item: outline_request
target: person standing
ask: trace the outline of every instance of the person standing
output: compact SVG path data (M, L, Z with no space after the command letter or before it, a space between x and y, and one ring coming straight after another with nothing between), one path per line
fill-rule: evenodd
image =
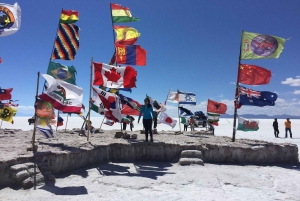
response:
M145 98L144 101L144 105L141 107L139 115L138 122L139 123L142 113L143 115L143 125L145 129L145 142L148 142L148 132L150 135L150 141L153 142L152 124L152 119L154 119L155 115L151 104L149 98Z
M214 135L214 131L215 129L212 123L213 122L210 122L208 123L209 127L209 131L212 131L213 136Z
M287 133L289 130L290 136L291 139L292 137L291 126L291 122L289 118L287 118L287 120L285 122L285 138L287 138Z
M194 116L191 116L189 122L191 127L191 131L194 131L194 125L195 121L193 117Z
M275 118L273 124L274 134L277 139L279 136L278 137L279 133L279 129L277 128L279 128L277 120L277 118Z
M130 122L130 128L131 132L132 130L134 126L133 127L133 122L135 119L131 116L129 116Z
M184 131L188 131L187 130L189 124L189 120L187 118L186 121L184 124Z
M153 123L153 127L155 131L157 127L157 120L159 112L155 111L154 114Z

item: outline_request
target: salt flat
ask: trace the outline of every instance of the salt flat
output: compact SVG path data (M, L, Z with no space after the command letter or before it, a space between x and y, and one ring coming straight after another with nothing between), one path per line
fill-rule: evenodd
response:
M260 166L246 165L248 166L215 164L205 164L205 166L180 166L176 163L156 162L137 162L133 163L107 163L76 170L57 177L55 185L49 185L37 187L37 189L23 190L16 190L9 188L0 189L0 200L94 200L206 200L300 200L300 165ZM245 132L237 131L236 138L244 138L271 141L280 143L283 142L288 142L300 145L300 134L296 132L300 126L300 120L292 120L292 130L294 139L284 138L284 119L279 119L280 138L275 138L273 133L272 124L273 120L260 120L260 127L259 131L253 132ZM232 119L221 119L219 127L217 127L215 132L217 136L232 136ZM23 118L24 122L15 117L15 125L2 124L2 128L18 128L26 130L32 129L32 126L27 125L27 118ZM78 128L82 121L80 118L70 117L67 128ZM92 118L93 125L98 128L102 120L101 118ZM158 124L158 130L172 130L168 125ZM105 130L120 128L120 125L115 125L111 127L105 125L101 128ZM142 128L142 124L135 123L135 129L138 130ZM173 129L179 131L179 127Z

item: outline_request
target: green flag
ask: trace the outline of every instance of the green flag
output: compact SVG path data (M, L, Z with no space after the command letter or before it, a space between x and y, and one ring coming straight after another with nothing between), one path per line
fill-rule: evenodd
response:
M279 37L268 35L253 33L247 32L243 32L242 36L241 51L241 59L259 59L274 58L278 58L280 55L284 47L285 39Z
M181 118L181 123L185 124L186 122L187 124L188 120L186 117L182 117L181 115L180 120Z
M207 116L208 122L218 122L220 117L220 114L214 113L207 113Z
M64 81L69 83L72 84L76 85L76 80L75 73L77 72L74 66L66 66L59 63L57 63L50 61L47 72L48 75L50 75L56 79Z

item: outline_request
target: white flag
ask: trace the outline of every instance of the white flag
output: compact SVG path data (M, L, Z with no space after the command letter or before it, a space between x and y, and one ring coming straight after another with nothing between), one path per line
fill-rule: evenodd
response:
M178 90L178 94L179 104L189 104L196 105L196 95L194 93L186 92L182 92Z
M178 103L178 93L176 92L172 92L170 91L167 98L167 101L175 103Z
M0 36L7 36L13 34L19 30L21 25L21 10L17 2L13 5L5 4L6 3L0 3Z

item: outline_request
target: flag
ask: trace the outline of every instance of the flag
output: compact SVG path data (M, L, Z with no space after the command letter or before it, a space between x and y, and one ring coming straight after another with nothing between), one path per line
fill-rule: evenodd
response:
M218 122L212 122L213 125L218 126L219 125Z
M154 99L151 97L147 95L145 96L148 98L149 98L151 106L152 105L154 113L155 112L165 112L166 110L166 108L164 104L163 103L159 103Z
M183 92L178 90L178 98L179 104L189 104L196 105L196 95L193 93L187 92Z
M14 88L2 89L0 87L0 100L8 100L12 98L11 92L13 89Z
M181 121L180 123L186 124L185 123L189 122L189 119L186 117L181 117L183 116L180 117Z
M168 94L167 101L174 103L178 103L179 97L178 96L178 92L171 92L171 90Z
M238 74L238 82L249 85L257 85L268 84L270 81L272 74L270 70L257 66L254 65L240 64Z
M14 107L18 107L19 105L20 104L15 104L11 101L7 102L9 103L5 103L3 104L9 107L12 107L10 106ZM0 100L0 102L1 102L1 101Z
M122 119L123 124L124 123L129 124L131 121L129 118L125 117Z
M210 112L220 114L225 114L227 110L227 105L223 103L218 102L208 99L207 112Z
M116 40L115 42L120 44L129 45L133 45L137 40L137 39L140 35L140 33L134 28L127 26L113 26L114 29L116 34Z
M21 25L21 9L18 4L17 2L13 5L6 4L4 3L0 3L0 36L7 36L13 34L19 30Z
M79 17L79 15L78 11L74 10L65 10L63 9L61 13L60 19L60 23L72 24L73 23L77 22L79 19L78 15Z
M112 126L114 123L115 122L108 119L105 120L107 121L103 123L110 126Z
M6 121L10 123L13 123L13 118L17 112L17 109L13 107L9 107L5 105L4 105L2 109L0 109L0 119L4 121Z
M122 105L122 109L121 112L122 114L133 115L138 116L141 108L141 104L138 102L128 97L124 96L121 94L119 94Z
M242 36L241 51L241 59L255 59L274 58L278 58L280 55L284 47L285 39L278 37L274 36L255 33L245 32L244 31Z
M58 116L57 121L57 126L62 126L63 124L64 119L62 117Z
M47 80L48 86L46 90L40 95L39 96L42 100L50 102L53 106L56 109L66 113L75 113L79 114L81 112L83 95L83 89L75 85L59 80L56 79L49 75L45 74L41 75Z
M74 60L77 51L79 47L79 36L78 31L79 33L79 27L73 24L66 24L60 23L57 35L54 46L54 49L52 53L51 59L73 60Z
M146 54L147 54L146 50L145 50L138 45L124 45L116 43L115 42L116 52L116 62L119 64L124 64L140 66L145 66L146 64Z
M166 113L162 112L159 119L159 122L162 123L166 124L172 127L172 129L176 126L177 120L175 120L168 116Z
M220 114L214 113L209 113L208 111L207 116L208 123L209 122L218 122L220 117Z
M50 125L42 126L38 125L37 127L36 125L36 129L43 135L47 138L54 138L54 133L51 126Z
M2 62L2 58L0 56L0 65Z
M91 102L91 109L97 113L102 114L100 115L104 115L107 110L104 106L97 92L93 90L93 96Z
M95 88L93 85L93 90L97 93L102 102L104 107L108 110L105 114L105 116L111 117L113 121L114 119L114 122L121 122L123 117L123 116L121 113L121 111L119 105L119 98L116 94L110 93L98 88Z
M72 84L76 85L76 79L75 75L77 72L74 66L66 66L59 63L57 63L50 61L47 72L48 75L50 75L55 78L59 80L61 80L69 83Z
M133 67L129 66L123 67L118 67L109 65L102 63L97 62L93 62L93 85L102 86L112 88L132 88L137 86L135 85L137 73L136 71Z
M238 116L238 126L237 130L246 131L255 131L259 130L259 122L258 120L254 120L246 119L242 117Z
M278 94L266 91L257 91L253 90L240 86L239 87L239 100L238 98L239 103L237 104L242 105L261 106L259 107L268 106L274 106L278 96L276 95Z
M180 112L180 116L185 116L194 115L194 113L187 109L183 107L178 107Z
M132 17L132 15L129 9L130 8L124 7L120 6L122 5L116 4L111 3L111 9L112 19L113 23L126 22L132 22L139 21L139 18L136 18Z

